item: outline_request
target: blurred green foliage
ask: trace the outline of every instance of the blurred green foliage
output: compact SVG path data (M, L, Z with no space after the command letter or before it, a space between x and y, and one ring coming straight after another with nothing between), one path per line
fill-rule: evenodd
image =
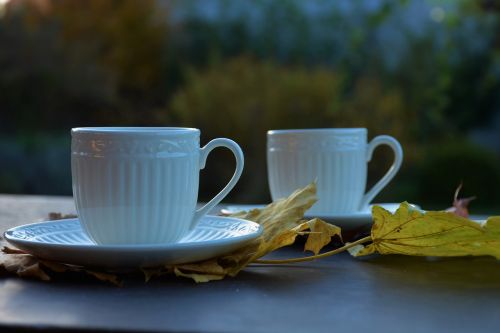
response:
M169 109L180 123L202 128L205 138L224 136L237 139L246 153L246 171L241 181L241 186L246 191L241 191L240 197L248 201L257 195L265 198L267 193L265 160L266 132L270 129L327 127L366 127L374 134L389 134L399 138L406 147L413 145L415 140L407 135L413 116L405 113L402 96L396 91L381 87L377 79L370 77L360 77L347 92L345 85L345 79L340 75L327 68L318 68L310 69L302 67L294 68L281 66L270 62L255 61L247 57L241 57L215 65L202 72L191 72L184 86L172 99ZM219 175L214 179L228 178L231 169L229 161L221 158L215 171Z
M439 202L445 197L452 199L454 190L461 182L467 186L462 191L461 196L476 196L477 198L473 205L477 205L485 207L493 207L500 202L500 192L497 187L500 183L500 157L492 155L491 152L468 142L460 141L437 144L428 149L419 167L420 172L419 177L420 181L421 193L426 195L426 201L431 202Z
M246 170L237 189L228 200L254 202L268 201L265 159L265 134L268 129L320 127L368 127L370 137L388 133L401 141L406 151L403 170L376 201L410 200L418 203L449 204L456 186L463 179L465 193L477 195L484 205L492 207L499 202L499 196L482 194L500 188L498 153L477 147L468 139L468 131L489 123L500 107L500 7L495 1L361 1L341 3L318 0L249 1L71 0L11 0L0 13L0 192L70 194L69 129L75 126L122 125L147 126L196 126L202 130L203 142L215 137L228 136L241 144L247 157ZM230 153L219 152L207 164L206 176L202 176L202 200L208 199L232 172ZM369 182L373 183L390 164L390 153L382 148L371 163Z
M42 7L35 2L13 0L11 10L0 21L0 42L2 46L0 54L0 98L2 102L0 119L1 129L4 134L16 134L20 132L43 132L84 125L101 124L149 123L155 116L151 109L164 103L166 86L164 80L166 67L165 58L167 23L164 16L156 15L156 2L152 0L142 1L131 0L119 1L49 1Z
M0 166L0 184L2 193L39 193L57 195L64 194L68 194L68 188L71 192L71 183L70 156L69 151L70 139L67 135L41 134L21 136L14 138L4 137L0 137L0 155L2 163Z

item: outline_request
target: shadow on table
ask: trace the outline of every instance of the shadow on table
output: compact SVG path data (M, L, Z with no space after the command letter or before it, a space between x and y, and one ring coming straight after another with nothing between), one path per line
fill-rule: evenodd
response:
M448 258L444 257L439 258L431 257L416 257L397 255L375 255L375 256L364 258L356 258L359 264L359 268L369 271L375 276L382 276L389 283L396 281L399 283L402 281L413 284L431 285L437 288L456 288L479 289L491 288L494 289L500 287L500 261L490 257L452 257Z

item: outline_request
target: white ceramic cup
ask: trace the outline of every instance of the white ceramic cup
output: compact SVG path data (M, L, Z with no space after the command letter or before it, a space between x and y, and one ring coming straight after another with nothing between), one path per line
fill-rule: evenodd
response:
M371 200L385 187L398 171L402 163L403 153L401 146L397 140L392 137L385 135L375 137L371 142L367 144L367 130L363 128L327 128L323 129L272 130L267 132L267 158L268 178L272 199L276 200L287 196L297 189L303 187L316 180L318 201L307 213L328 216L353 213L366 209ZM366 193L367 165L375 148L383 144L388 145L394 152L395 156L393 164L385 175Z
M243 171L244 157L239 146L232 140L220 138L211 141L200 150L199 142L200 130L190 128L107 127L72 128L72 171L73 193L80 222L87 235L97 244L146 244L175 243L195 227L200 218L221 201L235 185ZM208 154L216 147L226 147L232 151L236 159L236 169L234 175L224 189L200 209L196 210L199 182L199 171L204 168Z

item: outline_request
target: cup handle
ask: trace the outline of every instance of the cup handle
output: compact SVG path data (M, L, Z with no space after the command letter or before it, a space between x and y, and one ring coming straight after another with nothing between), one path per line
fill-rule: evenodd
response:
M362 210L366 208L376 195L389 183L399 170L401 166L403 158L403 151L401 146L399 142L394 138L390 136L386 135L376 136L368 145L367 154L367 162L369 162L376 147L384 144L389 146L393 150L395 155L393 163L385 175L364 195L362 200L360 209Z
M201 149L200 150L200 169L204 169L208 155L214 149L218 147L224 147L229 149L234 154L236 161L236 168L232 177L226 186L211 200L195 212L190 228L193 229L201 218L223 200L226 195L231 191L239 179L242 173L244 165L244 155L239 145L232 140L224 138L219 138L212 140Z

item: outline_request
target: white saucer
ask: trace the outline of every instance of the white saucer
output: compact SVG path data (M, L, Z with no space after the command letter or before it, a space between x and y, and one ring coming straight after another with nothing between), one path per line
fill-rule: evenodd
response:
M317 214L313 215L306 213L304 217L307 219L315 218L319 218L325 221L336 225L345 230L358 228L368 224L372 223L371 208L375 205L381 206L385 209L393 213L397 210L400 204L398 203L378 203L370 205L367 209L358 212L346 214L326 215ZM222 214L232 214L243 211L248 211L252 209L260 209L266 206L264 205L233 205L225 207L221 211ZM421 208L415 205L416 208L420 209Z
M3 234L6 240L20 249L43 259L77 265L117 268L148 267L170 264L176 264L200 261L233 251L258 237L262 234L262 227L256 223L237 218L214 216L206 216L201 219L196 228L177 243L171 244L137 245L96 245L87 236L82 229L78 219L68 219L30 224L9 229Z

